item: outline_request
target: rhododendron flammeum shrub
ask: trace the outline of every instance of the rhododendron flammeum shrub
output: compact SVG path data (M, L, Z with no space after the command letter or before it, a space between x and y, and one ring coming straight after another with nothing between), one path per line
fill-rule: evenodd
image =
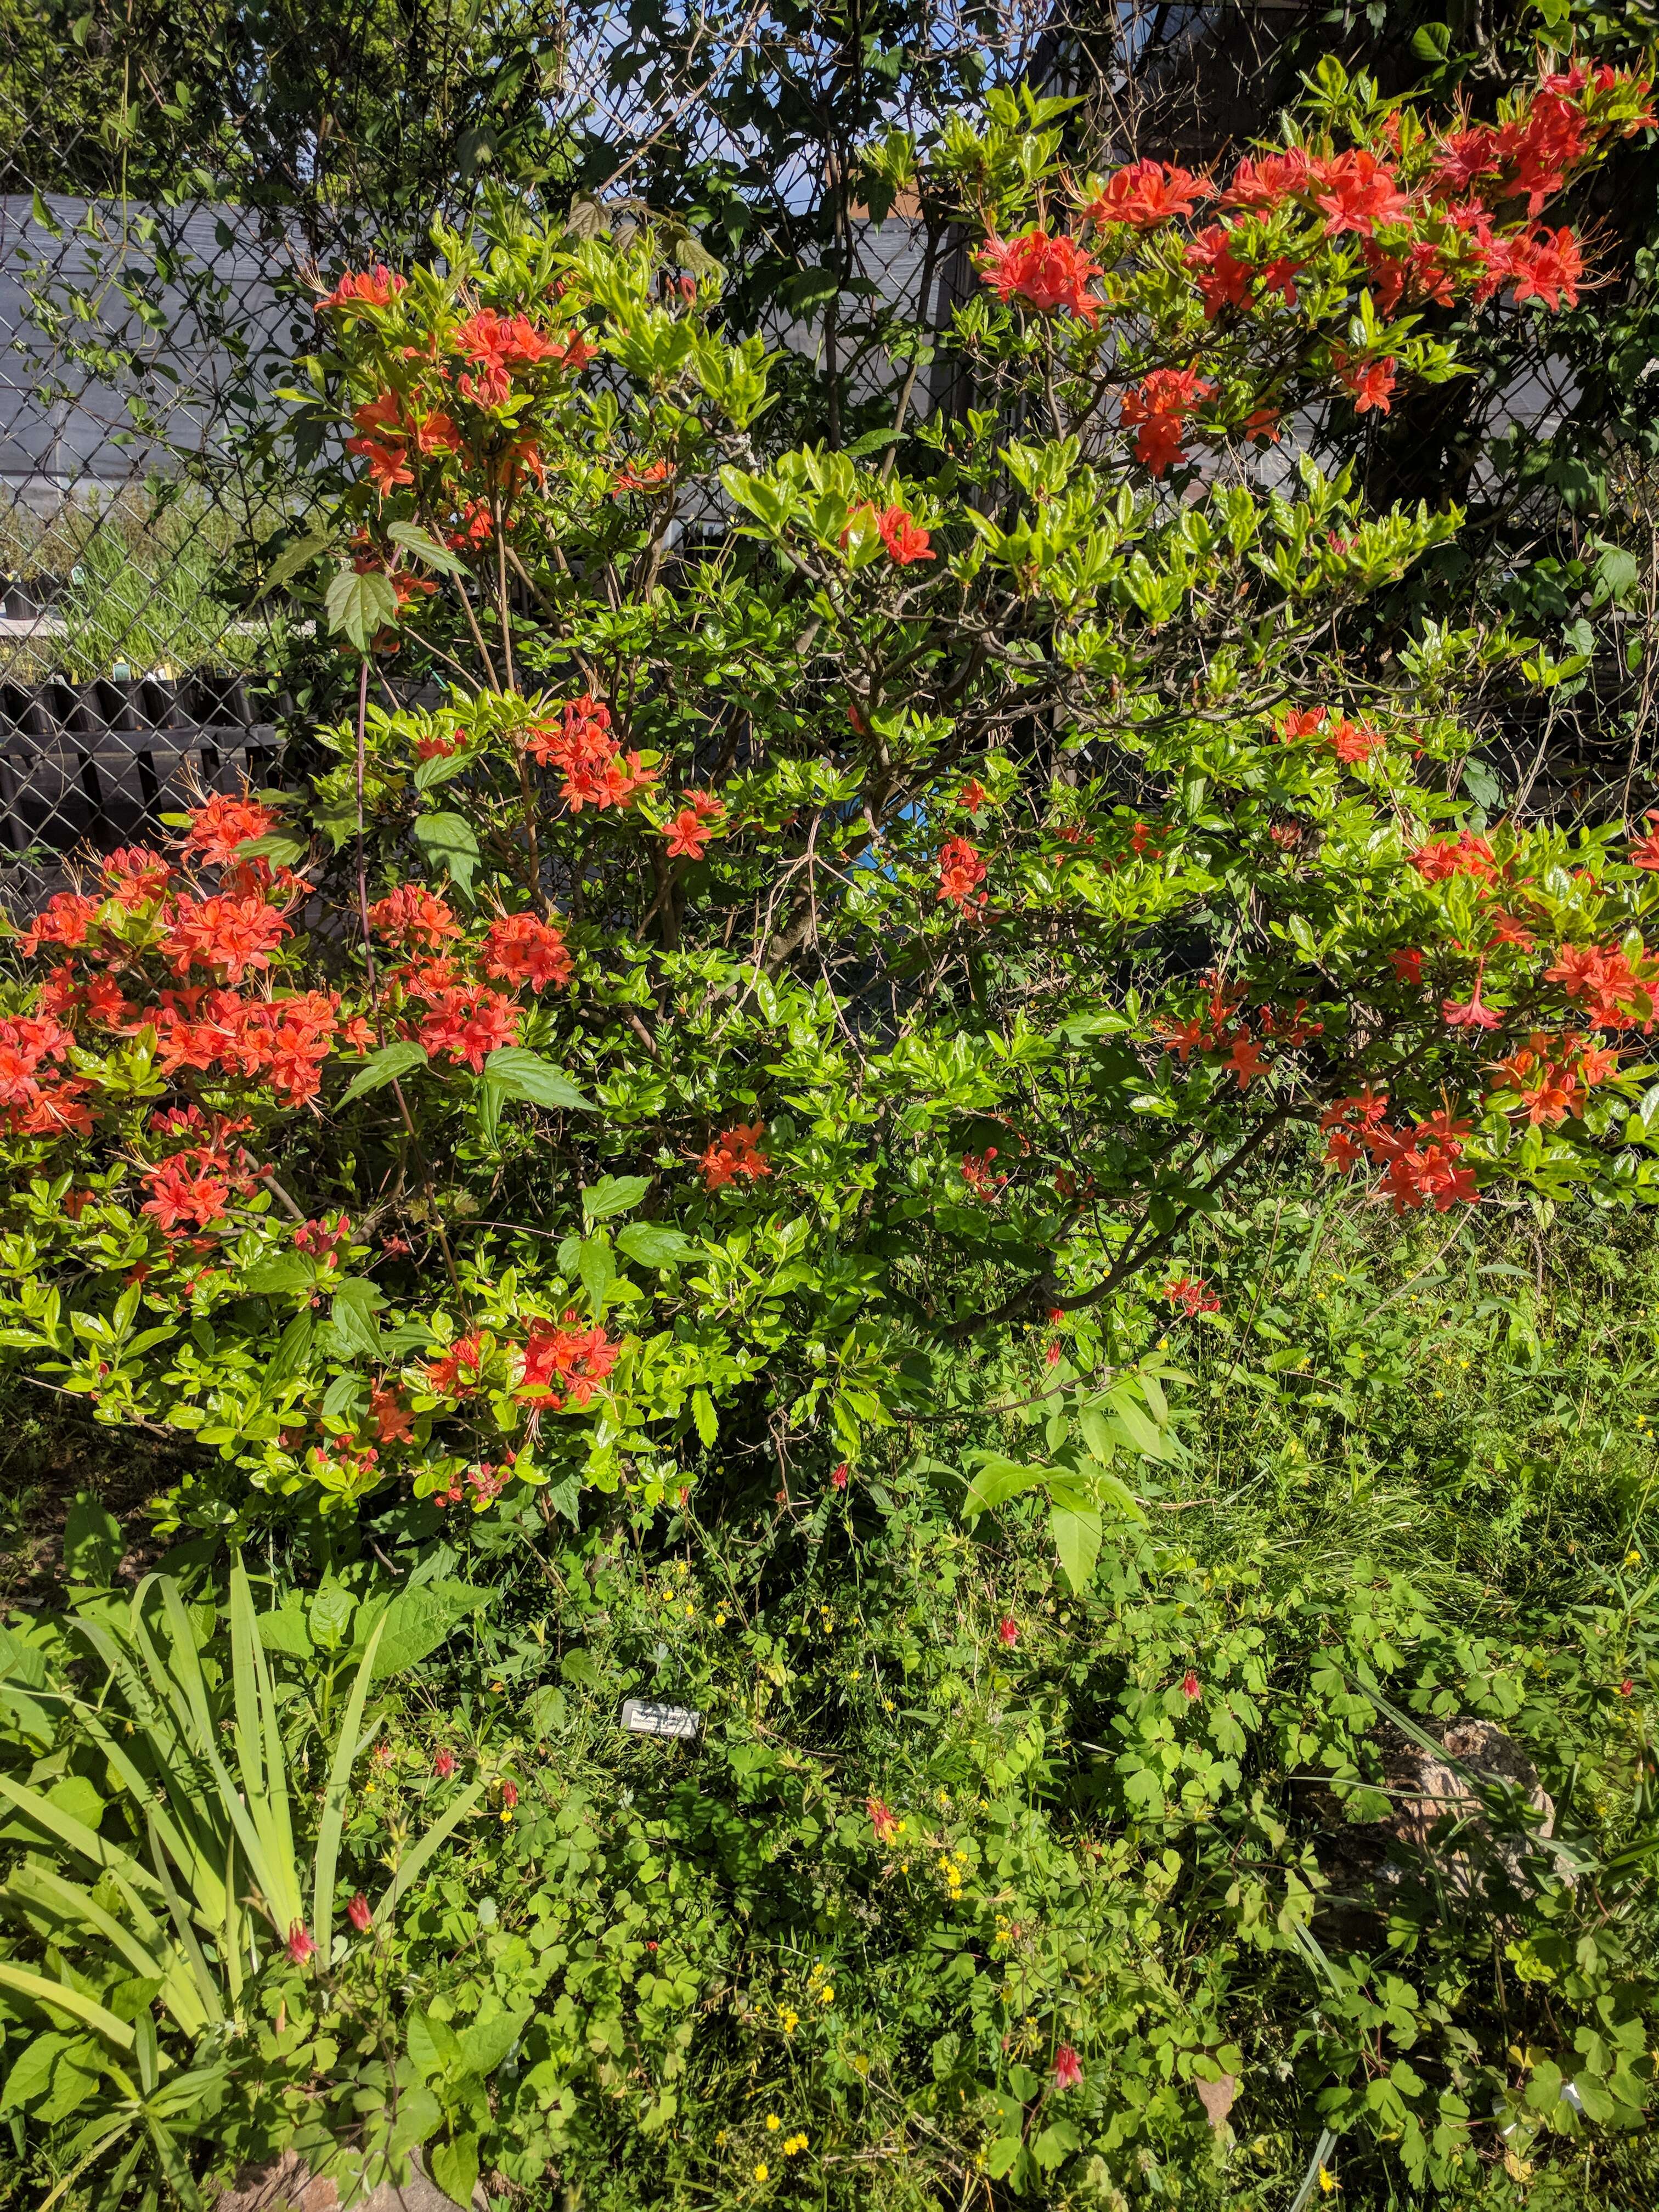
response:
M174 1510L210 1522L296 1496L348 1507L371 1492L481 1510L514 1484L625 1488L650 1505L717 1480L796 1497L932 1391L936 1364L1037 1329L1060 1423L1047 1472L1067 1569L1087 1573L1104 1512L1134 1510L1110 1457L1162 1444L1156 1365L1133 1375L1158 1327L1215 1310L1189 1243L1229 1187L1320 1154L1398 1212L1473 1206L1492 1185L1650 1194L1659 838L1638 823L1564 828L1475 815L1460 789L1481 679L1526 641L1429 630L1373 659L1344 647L1350 612L1459 528L1455 512L1376 512L1288 446L1328 405L1385 411L1413 381L1460 374L1427 310L1541 314L1577 296L1582 249L1547 217L1552 196L1647 115L1644 84L1574 64L1491 126L1428 120L1330 72L1289 138L1212 177L1146 163L1104 179L1061 171L1050 104L1008 100L923 151L896 139L871 153L872 188L921 181L978 228L981 284L950 335L960 406L844 452L769 448L763 347L720 334L716 287L669 274L646 228L622 244L498 222L479 246L445 234L434 267L349 272L321 300L302 434L339 460L337 524L324 605L362 686L310 790L209 799L167 850L118 853L21 933L0 1050L6 1128L5 1342L106 1419L194 1433L203 1455Z

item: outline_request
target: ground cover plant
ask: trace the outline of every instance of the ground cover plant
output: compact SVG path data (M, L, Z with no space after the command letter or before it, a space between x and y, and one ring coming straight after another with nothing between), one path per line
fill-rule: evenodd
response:
M998 96L983 126L870 149L872 190L949 191L979 238L980 292L956 316L962 411L837 452L769 441L763 349L719 335L714 280L674 274L655 235L576 238L497 206L478 240L441 232L431 266L341 275L292 394L298 450L338 485L334 526L288 554L358 672L309 788L205 799L166 852L123 851L21 932L0 1048L7 1166L0 1341L39 1383L178 1453L153 1526L173 1550L130 1592L93 1501L67 1527L74 1603L8 1627L7 2111L18 2152L94 2202L173 2194L288 2146L355 2188L421 2154L445 2191L602 2203L1095 2202L1563 2197L1636 2172L1649 2094L1641 1443L1583 1459L1583 1566L1528 1600L1513 1500L1567 1491L1509 1445L1479 1461L1399 1410L1448 1311L1542 1436L1547 1282L1504 1225L1650 1198L1658 830L1488 820L1462 782L1483 679L1502 665L1547 690L1561 672L1526 638L1430 625L1386 660L1356 642L1355 611L1456 531L1455 514L1370 509L1352 482L1274 453L1297 410L1341 394L1361 413L1460 369L1425 313L1440 299L1538 314L1575 295L1583 261L1550 198L1648 115L1641 79L1573 61L1483 125L1425 119L1328 67L1287 138L1216 180L1146 162L1103 178L1061 170L1055 103ZM1404 1866L1323 1853L1390 1815L1389 1752L1462 1717L1515 1729L1563 1817L1481 1778ZM700 1735L616 1747L617 1701L638 1692L697 1708ZM1469 1562L1414 1556L1455 1522L1490 1480L1504 1498ZM1427 1468L1416 1491L1388 1477L1394 1440Z

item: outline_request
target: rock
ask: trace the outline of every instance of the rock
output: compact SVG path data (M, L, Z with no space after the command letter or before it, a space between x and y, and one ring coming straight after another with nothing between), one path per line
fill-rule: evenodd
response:
M290 2150L264 2167L245 2170L217 2199L213 2212L333 2212L340 2200L333 2179L311 2175L299 2153ZM416 2163L401 2185L384 2183L357 2201L352 2212L458 2212L455 2204ZM489 2197L481 2183L473 2197L474 2212L487 2212Z
M1219 2136L1231 2136L1229 2116L1239 2087L1237 2076L1224 2074L1211 2081L1198 2080L1193 2084L1211 2129Z
M1553 1836L1554 1805L1523 1751L1492 1721L1463 1717L1446 1723L1440 1735L1448 1758L1441 1759L1395 1731L1402 1753L1391 1763L1390 1787L1396 1798L1394 1813L1381 1826L1401 1842L1436 1858L1445 1880L1460 1894L1468 1894L1473 1881L1472 1859L1462 1849L1437 1847L1431 1840L1437 1824L1449 1817L1468 1825L1468 1836L1491 1850L1518 1887L1527 1887L1522 1844L1515 1837L1492 1835L1486 1808L1467 1778L1450 1763L1454 1759L1482 1778L1518 1790L1541 1818L1535 1832L1543 1839Z
M1534 1856L1515 1829L1496 1833L1488 1810L1464 1771L1518 1791L1541 1818L1533 1833L1547 1840L1553 1833L1554 1806L1523 1750L1492 1721L1462 1716L1437 1726L1441 1752L1431 1750L1389 1721L1382 1722L1372 1740L1381 1756L1382 1773L1376 1784L1392 1800L1389 1813L1380 1820L1353 1822L1330 1787L1321 1784L1309 1794L1326 1832L1316 1849L1329 1887L1320 1913L1346 1941L1369 1941L1366 1923L1412 1868L1427 1866L1451 1893L1468 1899L1480 1891L1482 1875L1502 1871L1518 1890L1532 1887L1527 1861ZM1563 1861L1559 1870L1570 1883L1575 1877Z

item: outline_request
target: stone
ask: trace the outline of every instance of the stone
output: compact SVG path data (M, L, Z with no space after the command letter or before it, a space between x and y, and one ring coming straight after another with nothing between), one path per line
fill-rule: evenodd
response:
M1431 1749L1387 1719L1373 1736L1383 1769L1376 1784L1391 1800L1389 1813L1378 1821L1352 1822L1334 1792L1322 1784L1310 1794L1327 1832L1317 1853L1331 1888L1321 1913L1339 1924L1376 1907L1378 1891L1397 1886L1409 1858L1428 1864L1452 1894L1470 1899L1480 1890L1480 1869L1501 1869L1518 1889L1532 1887L1527 1860L1534 1856L1517 1833L1494 1832L1492 1818L1469 1775L1517 1790L1539 1817L1534 1834L1547 1841L1553 1833L1555 1808L1523 1749L1490 1720L1460 1716L1438 1726L1439 1749ZM1557 1864L1568 1883L1576 1878L1564 1856ZM1346 1931L1354 1941L1362 1937L1356 1925Z
M312 2175L299 2153L290 2150L262 2168L245 2170L217 2199L213 2212L334 2212L340 2200L333 2179ZM402 2184L382 2183L357 2202L351 2212L458 2212L453 2203L418 2164L414 2164ZM473 2197L473 2212L487 2212L489 2197L481 2183Z
M1493 1852L1517 1887L1527 1887L1522 1846L1516 1838L1492 1835L1486 1810L1474 1788L1450 1762L1455 1760L1485 1780L1517 1790L1540 1816L1535 1833L1546 1840L1553 1835L1555 1807L1524 1752L1494 1722L1462 1717L1447 1723L1440 1735L1447 1758L1440 1758L1401 1735L1403 1753L1389 1763L1399 1771L1389 1777L1395 1800L1393 1814L1381 1826L1401 1842L1437 1857L1443 1877L1461 1894L1468 1894L1474 1871L1468 1854L1459 1848L1437 1851L1431 1838L1437 1823L1449 1817L1468 1823L1469 1832Z

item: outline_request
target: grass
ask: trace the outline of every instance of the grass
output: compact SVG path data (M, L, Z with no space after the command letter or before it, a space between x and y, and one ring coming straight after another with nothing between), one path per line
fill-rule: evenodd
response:
M248 540L246 523L202 492L160 484L125 487L106 496L76 495L43 518L15 506L0 526L0 568L25 581L43 578L67 580L67 587L51 612L62 632L42 629L0 647L0 678L32 685L58 676L76 683L112 676L244 671L270 664L281 641L265 610L250 622L237 618L234 586L237 556Z
M459 2025L501 2004L528 2010L522 2051L496 2082L485 2174L503 2202L588 2212L918 2212L1010 2205L1288 2212L1329 2119L1337 2207L1636 2212L1659 2199L1659 2156L1644 2129L1584 2128L1540 2088L1557 2058L1596 2094L1583 2038L1630 2020L1659 2044L1659 1922L1640 1850L1654 1825L1650 1708L1659 1690L1659 1530L1653 1526L1659 1255L1641 1218L1498 1211L1406 1224L1317 1193L1261 1207L1231 1270L1193 1256L1222 1294L1218 1316L1168 1322L1170 1349L1193 1379L1176 1410L1187 1458L1148 1498L1149 1528L1109 1540L1096 1588L1075 1598L1056 1579L1041 1516L1018 1505L966 1528L938 1462L970 1438L894 1435L840 1501L735 1500L648 1527L594 1499L583 1520L454 1521L415 1540L392 1509L371 1534L387 1559L490 1584L495 1601L392 1691L387 1765L358 1802L344 1849L365 1879L425 1803L435 1747L453 1748L462 1771L517 1777L516 1818L483 1821L427 1877L398 1939L407 1986ZM1354 1917L1324 1894L1376 1767L1375 1714L1352 1686L1366 1669L1421 1714L1487 1711L1527 1749L1593 1872L1572 1887L1449 1897L1432 1864ZM168 1473L32 1391L10 1412L9 1596L51 1597L46 1560L69 1484L103 1491L142 1550L141 1492ZM1441 2193L1385 2098L1414 2068L1426 2104L1462 2083L1480 2156ZM696 1747L623 1738L614 1716L625 1691L694 1703L706 1717ZM382 1569L289 1528L264 1561L278 1586L336 1571L368 1588ZM1085 2081L1066 2101L1043 2086L1058 2040L1080 2051ZM1011 2090L1033 2165L997 2182ZM1207 2119L1197 2085L1225 2075L1239 2086L1222 2125ZM51 2160L0 2181L0 2205L33 2202ZM908 1823L878 1849L866 1796ZM1042 1432L1008 1422L1001 1442L1030 1454ZM1042 2132L1070 2114L1079 2144Z

